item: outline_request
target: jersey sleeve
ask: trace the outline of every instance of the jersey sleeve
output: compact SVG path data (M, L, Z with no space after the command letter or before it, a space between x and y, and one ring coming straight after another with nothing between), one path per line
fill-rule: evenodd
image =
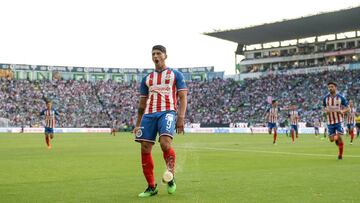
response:
M323 99L323 107L326 107L326 95Z
M177 71L174 71L175 76L176 84L177 91L180 91L187 90L187 88L183 74Z
M146 78L148 77L144 77L141 82L140 87L140 97L147 97L149 93L149 90L147 85L146 84Z
M54 111L55 115L60 116L59 112L58 111L54 109Z
M45 111L47 110L43 110L41 111L40 112L40 116L41 116L45 115Z
M339 97L341 98L341 105L345 106L343 107L348 107L348 102L343 96Z

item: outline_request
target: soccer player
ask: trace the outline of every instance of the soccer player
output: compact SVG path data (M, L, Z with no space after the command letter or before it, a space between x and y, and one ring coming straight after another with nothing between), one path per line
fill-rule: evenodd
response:
M354 136L355 120L356 109L354 107L353 101L351 100L349 100L349 110L347 114L347 120L346 118L347 125L347 129L349 133L351 140L350 139L350 144L353 144L353 140L355 135Z
M321 123L319 119L317 118L315 118L313 124L314 122L314 129L316 138L319 134L319 128L321 127Z
M356 122L357 137L358 139L360 132L360 115L358 116L357 116L355 120Z
M167 56L165 47L161 45L155 45L152 49L152 60L155 65L155 71L150 73L143 78L140 87L140 97L138 111L138 115L135 127L133 131L135 135L135 140L141 144L141 156L143 173L148 184L148 188L137 196L142 197L149 197L157 194L158 189L154 179L154 164L151 152L156 140L157 133L159 136L159 140L167 170L172 172L174 178L175 171L175 152L171 145L173 139L175 127L177 133L184 133L184 121L187 103L187 89L183 75L177 71L167 67L165 63ZM172 195L176 189L175 179L173 178L167 185L167 192ZM177 107L177 101L179 97L179 110Z
M291 110L289 114L291 126L291 131L292 143L294 143L294 135L296 132L296 138L298 138L298 122L300 118L298 111L297 112L296 107L297 106L293 105L290 107L290 111Z
M324 97L323 102L324 111L326 115L327 119L327 121L328 135L331 142L335 142L338 147L339 151L338 155L338 159L341 160L342 158L343 153L344 143L341 136L343 135L344 131L342 125L342 124L344 120L343 115L349 111L348 104L347 100L344 97L337 93L337 84L334 82L328 82L327 86L329 93Z
M288 119L285 119L284 124L286 136L289 137L289 133L287 133L291 130L289 129L290 127Z
M117 120L113 120L111 130L111 135L115 136L117 123Z
M52 107L52 102L49 100L46 101L46 107L48 107L40 112L40 116L45 116L45 139L47 146L48 150L52 148L51 142L51 138L52 140L54 136L54 129L56 125L56 120L58 120L58 117L56 116L60 116L58 112L53 108Z
M268 121L268 131L271 136L272 130L274 130L273 143L274 144L276 144L277 136L277 127L278 117L278 113L280 110L277 105L278 105L276 100L272 100L272 102L271 107L267 109L266 117Z

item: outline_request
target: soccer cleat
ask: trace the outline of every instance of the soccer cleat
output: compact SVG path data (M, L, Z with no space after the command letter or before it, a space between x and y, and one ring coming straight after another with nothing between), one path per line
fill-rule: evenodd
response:
M152 187L148 186L148 188L143 192L138 195L138 197L148 197L156 195L158 192L157 184L155 184L155 187Z
M342 156L340 154L338 157L338 160L342 160Z
M354 142L350 142L350 145L354 144L352 143Z
M166 184L168 185L167 188L168 194L174 194L176 190L176 186L175 179L172 180Z
M50 149L53 147L50 145L48 145L47 148Z

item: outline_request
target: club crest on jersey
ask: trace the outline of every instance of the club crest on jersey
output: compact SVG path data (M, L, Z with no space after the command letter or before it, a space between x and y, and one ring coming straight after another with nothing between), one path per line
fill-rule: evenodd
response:
M171 75L169 74L168 73L165 77L165 80L170 80L171 79Z

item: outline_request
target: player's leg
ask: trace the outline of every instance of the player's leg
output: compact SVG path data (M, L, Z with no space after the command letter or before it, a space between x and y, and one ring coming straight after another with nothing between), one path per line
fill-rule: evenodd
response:
M175 174L175 165L176 155L174 150L172 147L172 141L174 134L176 121L175 116L175 112L167 112L162 115L159 120L158 125L158 130L160 134L159 143L160 141L161 148L163 152L163 157L165 161L167 170L171 172L174 178ZM173 179L172 180L168 182L168 192L169 194L173 194L176 190L176 185L173 177Z
M352 124L348 124L348 126L350 137L351 141L350 139L350 144L353 144L354 134L354 126Z
M293 126L295 127L296 138L298 138L298 126L297 125Z
M329 135L333 135L329 137L335 142L335 143L338 147L338 159L341 160L343 155L344 145L344 143L342 139L342 135L344 134L344 130L341 125L342 124L338 124L340 123L329 126L332 127L328 129L329 131Z
M140 129L137 133L135 138L135 142L136 141L141 143L141 160L143 173L146 180L148 184L148 186L145 191L139 194L138 196L141 197L147 197L155 195L158 193L157 184L155 183L154 174L154 162L152 156L152 147L155 142L157 130L156 127L156 118L154 121L153 116L149 115L144 115L142 120L141 122Z
M48 149L51 149L50 136L50 132L51 134L50 128L45 127L45 133L44 131L45 137L45 141Z
M273 125L274 133L274 139L273 144L276 144L277 138L277 129L276 124Z
M294 143L294 132L295 130L293 125L291 125L291 133L292 143Z
M272 127L271 123L268 123L268 132L271 136L272 131Z

